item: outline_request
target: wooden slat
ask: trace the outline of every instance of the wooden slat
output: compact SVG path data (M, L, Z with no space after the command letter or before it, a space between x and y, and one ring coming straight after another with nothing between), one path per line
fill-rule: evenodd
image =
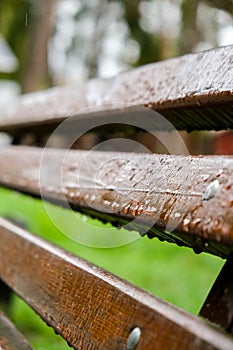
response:
M233 278L232 274L233 270L233 259L231 256L225 264L222 269L209 294L200 312L201 316L210 320L210 321L220 325L223 328L230 333L233 334Z
M233 67L232 63L233 51L233 46L228 46L200 53L192 54L145 66L122 74L114 78L106 80L96 79L90 81L82 87L62 87L26 95L21 98L1 111L0 129L14 133L17 128L31 129L33 126L54 127L67 118L75 115L79 116L80 124L85 121L88 113L88 119L98 120L98 125L113 122L125 121L125 111L132 112L132 125L135 117L135 106L144 106L156 110L168 119L176 129L192 130L211 129L219 130L233 127ZM156 123L155 128L168 128L168 125ZM115 116L121 113L121 117Z
M188 314L158 299L109 273L42 240L19 228L3 219L0 219L0 233L1 237L0 254L0 275L42 318L67 340L70 345L79 350L113 350L126 349L127 339L133 329L138 328L142 331L137 350L151 350L172 349L177 350L218 349L231 350L233 345L233 338L227 335L214 326L194 316Z
M15 327L12 322L8 319L4 313L0 310L0 349L3 350L32 350L32 348L24 337Z
M64 150L50 149L43 150L34 148L18 146L0 149L0 184L53 201L65 205L66 201L74 208L100 219L110 221L117 225L132 222L125 228L138 230L143 236L146 232L150 238L155 236L182 245L191 246L196 252L205 251L224 257L228 256L233 250L233 198L232 194L233 174L233 157L219 156L200 156L200 157L126 153L71 151L66 154Z

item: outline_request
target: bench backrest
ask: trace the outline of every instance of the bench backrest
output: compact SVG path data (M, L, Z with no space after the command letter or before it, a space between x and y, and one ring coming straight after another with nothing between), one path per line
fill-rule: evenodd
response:
M75 209L104 221L136 230L141 234L193 248L197 252L205 251L226 258L233 253L233 201L231 191L233 180L233 158L221 156L204 156L140 154L96 151L91 153L78 150L51 149L51 136L46 148L18 146L9 146L0 149L1 168L0 175L0 184L7 187ZM22 298L75 349L191 349L232 349L232 338L216 327L184 312L156 298L128 283L64 251L1 218L0 223L0 278ZM142 67L109 80L92 80L81 89L74 88L57 88L20 97L17 102L6 108L0 121L0 129L13 136L14 144L19 143L27 133L34 133L35 144L55 131L56 136L63 134L71 138L69 149L77 136L92 128L100 133L100 125L113 123L117 130L127 133L129 129L125 125L126 118L136 128L151 127L147 131L176 129L183 130L216 130L232 128L233 80L232 62L233 48L231 46L202 53L190 55ZM95 178L96 169L101 169Z

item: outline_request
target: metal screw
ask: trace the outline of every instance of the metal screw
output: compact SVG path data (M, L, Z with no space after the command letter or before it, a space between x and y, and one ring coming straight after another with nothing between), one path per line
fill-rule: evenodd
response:
M206 188L202 195L202 200L208 200L214 197L217 191L220 186L219 181L217 180L215 180L211 182Z
M139 327L137 327L133 329L130 333L127 340L127 345L126 350L132 350L136 349L137 346L139 342L141 335L141 331Z

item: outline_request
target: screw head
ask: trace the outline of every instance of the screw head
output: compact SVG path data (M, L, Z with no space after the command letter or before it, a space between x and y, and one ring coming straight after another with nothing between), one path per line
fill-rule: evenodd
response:
M126 350L135 350L139 342L141 335L141 329L138 327L137 327L133 329L130 333L127 340L127 345Z

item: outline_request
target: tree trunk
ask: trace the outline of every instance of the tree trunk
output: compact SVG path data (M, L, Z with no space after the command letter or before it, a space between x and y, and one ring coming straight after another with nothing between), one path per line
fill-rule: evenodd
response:
M38 2L36 2L36 6L35 13L32 18L33 20L31 32L31 36L30 40L31 44L28 51L28 57L22 84L22 93L31 92L43 88L48 87L50 84L48 69L47 50L48 41L51 34L52 28L52 18L53 10L55 6L56 0L41 0Z

